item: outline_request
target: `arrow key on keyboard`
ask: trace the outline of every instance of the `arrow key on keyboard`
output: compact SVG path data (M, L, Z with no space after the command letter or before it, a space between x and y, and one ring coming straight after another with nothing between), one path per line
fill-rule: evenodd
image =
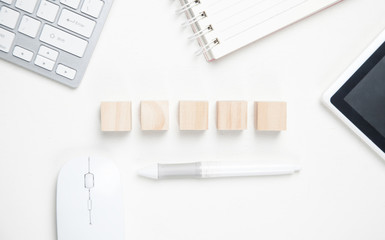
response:
M19 46L17 46L14 48L13 55L28 62L30 62L31 61L33 56L33 52Z
M35 65L36 65L50 71L52 71L52 70L54 66L55 62L48 59L39 55L38 54L35 60Z
M76 74L76 70L73 69L61 64L58 64L56 71L57 74L72 80L74 79Z
M39 55L49 59L53 61L56 61L59 53L58 52L58 51L52 49L45 46L41 46L39 49L38 53Z

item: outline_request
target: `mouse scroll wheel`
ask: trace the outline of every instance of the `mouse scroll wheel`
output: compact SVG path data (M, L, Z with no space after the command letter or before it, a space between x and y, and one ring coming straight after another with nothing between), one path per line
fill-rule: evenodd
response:
M88 189L90 189L94 187L94 175L92 173L88 173L84 175L84 187Z

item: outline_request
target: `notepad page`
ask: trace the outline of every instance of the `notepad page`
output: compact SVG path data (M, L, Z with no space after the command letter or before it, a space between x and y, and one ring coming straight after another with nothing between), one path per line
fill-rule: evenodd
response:
M216 39L220 42L205 54L207 60L217 59L250 43L266 36L319 11L343 0L201 0L200 4L190 10L191 17L197 16L204 11L208 17L203 18L192 26L195 32L205 28L211 24L213 30L207 33L199 39L200 45L208 44ZM186 2L186 0L182 0L181 2Z

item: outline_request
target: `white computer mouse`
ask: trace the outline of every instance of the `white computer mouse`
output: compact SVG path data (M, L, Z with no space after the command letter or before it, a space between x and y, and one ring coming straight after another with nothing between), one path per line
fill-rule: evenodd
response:
M60 172L57 183L57 228L58 240L124 240L124 214L122 194L122 190L119 172L115 164L110 160L91 157L76 159L70 161L64 165Z

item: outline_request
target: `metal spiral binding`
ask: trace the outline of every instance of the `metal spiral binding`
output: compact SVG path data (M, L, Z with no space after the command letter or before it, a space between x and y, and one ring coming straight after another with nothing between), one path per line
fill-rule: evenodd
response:
M197 56L208 52L220 43L219 39L215 38L210 42L203 46L197 51L195 53ZM201 20L207 17L207 12L203 11L181 24L184 27L195 24ZM189 37L187 38L190 40L194 40L199 38L205 35L214 30L213 26L211 24L203 28ZM200 4L201 4L201 0L193 0L183 5L177 10L176 11L177 15L185 12Z
M181 14L196 6L200 4L200 0L194 0L185 4L180 8L177 11L176 9L176 14Z
M207 17L207 15L205 11L201 12L196 16L188 20L183 23L182 24L183 27L185 27L195 23L201 20L202 19Z
M206 53L212 49L219 44L220 44L220 40L219 42L218 38L216 38L207 44L203 46L197 51L195 53L196 56L198 56L202 54Z
M213 31L213 29L212 25L209 25L205 28L204 28L201 30L197 32L189 37L187 38L190 40L194 40L212 31Z

